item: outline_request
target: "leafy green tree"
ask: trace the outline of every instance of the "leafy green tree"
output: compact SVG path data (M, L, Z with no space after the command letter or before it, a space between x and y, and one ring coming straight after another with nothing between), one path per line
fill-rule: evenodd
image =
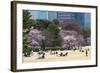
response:
M30 46L30 43L26 41L28 40L24 39L23 44L23 50L24 56L28 57L29 56L30 56L32 49Z
M90 27L83 27L82 29L81 27L81 32L80 32L84 37L85 38L90 37L91 31Z
M61 30L58 29L58 25L57 25L53 23L51 23L50 25L49 23L48 30L47 28L48 32L50 32L52 37L51 40L52 46L55 47L60 45L60 44L59 31Z
M55 23L50 23L52 24L49 24L47 29L52 32L57 33L59 32L58 25L53 24Z
M35 27L36 25L36 20L32 19L30 19L30 27L33 27L31 26Z
M34 25L35 25L35 20L31 19L31 15L29 11L27 10L23 10L23 50L24 56L30 56L30 52L32 51L32 47L31 49L30 44L27 40L27 36L29 32L31 27Z
M53 22L54 24L59 25L59 21L56 19L54 19Z
M47 29L48 26L51 22L48 20L37 19L36 22L36 28L39 29Z
M82 42L83 47L84 46L92 44L91 43L90 39L91 40L90 36L91 38L90 34L91 36L91 28L89 27L82 27L81 30L80 34L83 36L84 40L84 42Z
M31 16L30 12L27 10L23 10L23 28L25 29L29 29L30 28L32 24L32 20L30 20Z

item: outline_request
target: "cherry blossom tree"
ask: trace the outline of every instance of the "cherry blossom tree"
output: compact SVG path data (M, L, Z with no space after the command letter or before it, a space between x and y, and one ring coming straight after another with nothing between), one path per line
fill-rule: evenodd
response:
M82 39L80 35L75 31L67 30L61 30L59 34L62 40L62 48L65 48L69 50L73 49L80 46L81 41Z

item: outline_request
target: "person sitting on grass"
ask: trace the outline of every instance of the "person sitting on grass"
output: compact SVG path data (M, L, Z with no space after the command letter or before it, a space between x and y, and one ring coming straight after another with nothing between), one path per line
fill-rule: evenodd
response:
M38 59L44 59L45 58L45 54L42 50L41 52L38 52L39 55Z
M68 54L68 52L65 53L65 54L61 52L60 55L61 56L67 56Z
M45 58L45 53L43 53L41 57L42 59Z
M55 53L58 54L57 50Z

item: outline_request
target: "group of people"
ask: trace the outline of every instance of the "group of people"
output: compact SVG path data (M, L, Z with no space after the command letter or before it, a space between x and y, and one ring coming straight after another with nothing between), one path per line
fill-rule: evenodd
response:
M84 50L80 50L80 52L84 52L86 57L87 55L88 57L89 49L89 48Z
M67 56L68 54L68 52L62 51L50 51L50 55L63 56ZM44 59L45 57L45 53L47 52L45 52L41 50L42 51L38 51L38 59ZM87 57L88 55L89 49L87 49L83 51ZM80 50L80 52L81 52L81 51Z
M63 56L67 56L68 54L68 52L60 52L56 51L52 51L51 50L50 55ZM44 59L45 57L45 52L44 51L40 51L36 54L38 54L38 59Z
M67 56L68 54L68 52L59 51L61 52L55 51L51 51L50 54L53 55L53 54L59 56Z

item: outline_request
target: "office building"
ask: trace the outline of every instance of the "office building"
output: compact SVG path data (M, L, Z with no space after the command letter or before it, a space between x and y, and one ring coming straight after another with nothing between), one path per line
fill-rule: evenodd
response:
M34 10L36 11L30 11L31 14L33 19L46 19L51 21L55 19L59 20L60 24L64 22L62 21L64 21L68 19L75 20L79 20L82 27L83 26L90 26L91 22L90 24L91 20L91 18L89 13L84 13L70 12L63 12L57 11L59 12L55 11L40 11Z

